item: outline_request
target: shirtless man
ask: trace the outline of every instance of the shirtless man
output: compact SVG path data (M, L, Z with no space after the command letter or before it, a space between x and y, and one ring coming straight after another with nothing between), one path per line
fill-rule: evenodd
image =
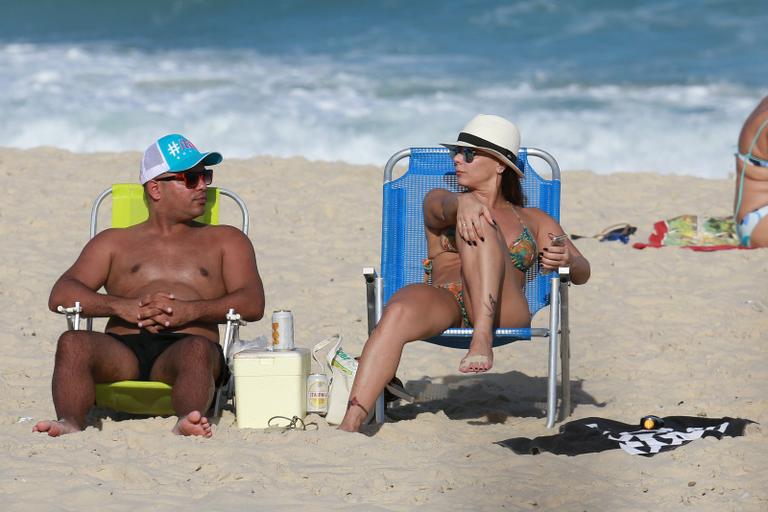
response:
M204 225L193 220L205 211L207 185L211 183L213 171L204 167L220 163L223 157L217 152L201 153L184 136L173 134L161 138L145 151L139 176L149 205L149 220L129 228L104 230L89 241L74 264L55 282L49 300L50 310L79 301L85 317L109 317L105 332L67 331L58 339L52 383L53 399L58 420L39 421L32 430L56 436L85 429L85 417L95 400L95 383L107 383L124 380L149 380L165 382L173 386L172 405L178 416L173 433L211 437L210 423L203 415L212 401L216 384L227 378L228 369L219 344L218 324L224 322L228 309L233 308L246 320L255 321L263 316L264 294L252 244L241 231L233 227ZM97 293L103 285L107 293Z
M746 120L739 137L738 148L739 152L736 156L736 187L734 205L737 232L742 246L753 247L768 247L768 187L768 97L765 97Z

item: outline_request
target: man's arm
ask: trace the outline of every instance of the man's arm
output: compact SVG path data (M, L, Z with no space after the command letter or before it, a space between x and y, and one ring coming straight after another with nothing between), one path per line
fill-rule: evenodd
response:
M137 300L98 293L99 289L104 285L108 277L112 258L114 234L113 230L107 230L100 233L86 244L75 263L55 282L50 294L48 304L50 310L56 312L59 306L72 307L76 301L80 302L83 317L106 317L117 316L129 322L136 322Z
M263 286L258 270L254 250L250 240L240 231L230 226L221 226L222 268L223 279L226 292L223 296L211 299L191 300L176 299L165 294L158 294L141 299L139 313L142 319L142 323L151 331L181 326L192 322L223 323L231 307L247 321L257 321L263 317L265 302Z

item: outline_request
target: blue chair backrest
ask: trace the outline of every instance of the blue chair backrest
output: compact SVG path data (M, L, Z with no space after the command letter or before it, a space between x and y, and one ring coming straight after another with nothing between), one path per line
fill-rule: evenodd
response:
M422 205L425 195L434 188L443 188L455 192L463 189L457 185L453 163L448 150L442 147L432 148L412 148L407 172L403 176L384 184L383 193L381 273L384 280L383 297L385 304L396 291L405 285L423 282L424 273L422 261L427 257L427 251L423 220ZM527 206L540 208L559 222L560 214L560 180L546 180L537 174L529 163L526 148L521 148L518 154L518 163L525 176L522 184ZM527 271L525 293L531 315L550 303L550 284L547 276L540 273L538 261Z

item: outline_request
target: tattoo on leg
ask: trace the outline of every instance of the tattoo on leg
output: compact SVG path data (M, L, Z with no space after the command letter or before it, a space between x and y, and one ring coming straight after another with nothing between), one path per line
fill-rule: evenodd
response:
M497 302L495 298L494 298L492 294L489 294L488 298L489 302L485 304L486 309L487 309L490 316L495 317Z

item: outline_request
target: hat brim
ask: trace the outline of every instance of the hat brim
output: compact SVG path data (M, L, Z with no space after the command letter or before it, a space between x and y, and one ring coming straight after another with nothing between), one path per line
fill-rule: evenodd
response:
M484 151L493 155L500 160L506 165L512 169L522 178L524 175L522 171L508 158L497 151L486 147L476 145L462 141L454 141L456 142L444 143L439 144L450 149L453 147L467 147Z
M217 152L209 152L207 153L202 153L200 158L190 165L184 169L175 169L166 171L172 173L181 172L185 172L201 163L204 165L216 165L222 162L223 158L221 154Z

